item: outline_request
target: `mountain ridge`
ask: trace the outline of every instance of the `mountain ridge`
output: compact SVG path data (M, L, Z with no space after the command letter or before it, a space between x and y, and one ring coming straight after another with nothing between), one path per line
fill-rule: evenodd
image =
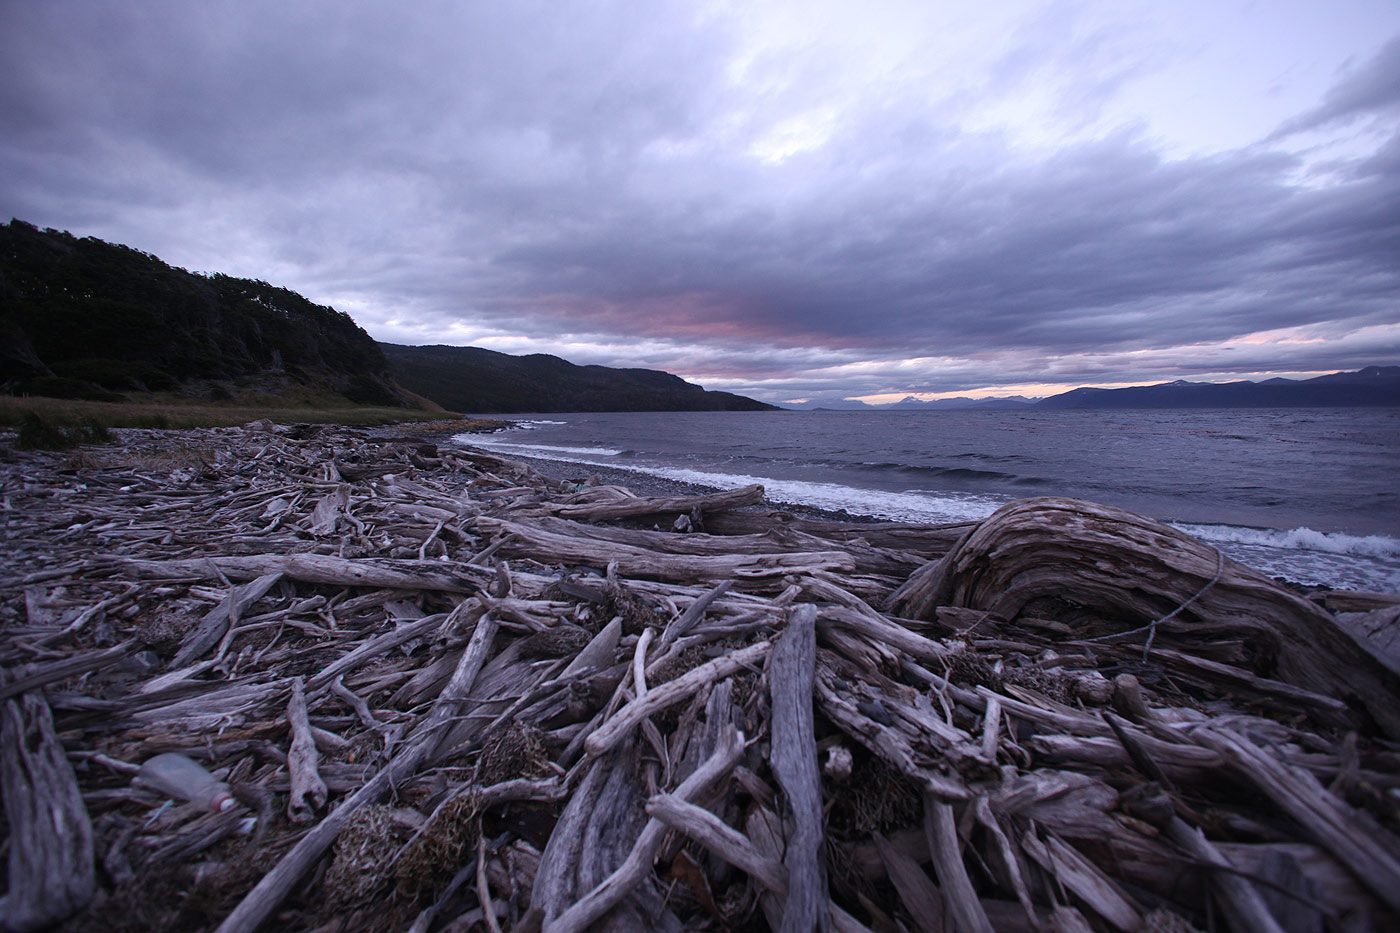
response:
M1373 407L1400 406L1400 366L1369 366L1357 371L1334 373L1303 380L1276 377L1259 382L1200 383L1181 380L1153 385L1116 388L1081 387L1037 401L1033 407L1043 410L1128 408L1280 408L1303 407Z
M1332 373L1304 380L1275 377L1257 382L1243 380L1227 383L1194 382L1182 379L1160 384L1115 388L1083 386L1040 399L1017 396L974 398L963 396L925 401L909 395L897 402L873 405L851 399L817 399L791 407L795 410L923 411L948 410L1061 410L1115 408L1352 407L1400 406L1400 366L1373 365L1354 371Z
M379 343L395 379L406 388L454 410L485 414L532 412L547 413L591 411L744 411L777 410L775 406L731 393L712 391L660 370L611 368L595 365L579 365L549 354L510 355L483 348L439 345L413 346Z

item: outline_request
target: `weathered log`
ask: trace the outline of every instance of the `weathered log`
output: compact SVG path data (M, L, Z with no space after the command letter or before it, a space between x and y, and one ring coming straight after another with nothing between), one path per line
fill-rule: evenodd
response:
M904 575L923 564L924 557L891 549L876 547L861 539L840 542L779 526L762 533L739 535L716 535L705 533L678 534L673 532L590 524L553 517L518 519L519 523L548 532L639 547L666 554L701 556L759 555L832 551L834 542L855 561L855 572Z
M237 625L243 614L263 597L283 577L280 570L259 577L250 583L231 588L228 595L219 605L204 616L196 627L185 636L180 649L168 665L173 669L182 668L201 657L222 639L231 625Z
M510 556L529 556L546 562L602 567L616 561L619 573L631 576L688 582L743 577L769 577L824 569L851 572L856 564L848 553L837 551L755 554L676 555L658 552L643 547L560 533L525 524L480 516L475 525L482 533L511 536L500 553Z
M1391 736L1400 736L1400 711L1393 699L1400 691L1400 678L1359 647L1325 611L1254 570L1220 555L1215 549L1171 527L1139 515L1079 500L1046 497L1016 501L998 510L937 564L937 580L925 581L919 598L896 597L891 605L902 614L927 619L938 601L994 612L1012 620L1036 599L1056 599L1071 602L1085 611L1073 621L1086 637L1112 636L1137 631L1140 642L1153 638L1187 646L1194 630L1206 631L1211 639L1238 638L1245 642L1259 674L1358 704Z
M694 694L703 687L742 669L762 663L771 650L772 644L766 640L715 659L655 688L617 711L603 726L589 736L584 744L590 756L597 756L615 747L645 718Z
M95 893L95 876L92 826L75 775L57 738L48 705L37 691L0 702L0 783L9 830L8 894L0 900L0 914L7 929L23 931L45 929L83 908Z
M761 485L752 485L737 489L695 496L616 499L577 505L554 505L549 510L563 518L585 521L606 521L681 513L688 514L698 508L704 513L747 507L762 501L764 490Z
M293 680L287 715L291 733L291 742L288 754L288 765L291 787L288 797L288 815L294 822L305 823L314 818L315 811L326 804L328 790L317 769L319 758L308 717L303 679L298 677Z
M773 708L771 765L783 794L794 829L787 843L784 862L788 875L788 889L781 930L787 933L828 928L829 918L827 889L823 858L824 838L821 805L820 777L813 724L813 696L816 655L816 609L809 605L796 608L775 644L770 661L769 682Z
M931 525L912 523L882 522L847 522L805 517L782 511L759 512L748 510L717 513L706 520L706 531L716 535L745 535L766 533L776 528L783 528L841 543L864 540L874 547L921 555L926 558L943 554L973 527L974 523Z
M118 564L135 578L151 580L221 580L221 575L231 580L251 580L271 573L280 573L293 580L309 583L363 587L438 591L469 594L489 582L495 574L484 568L457 563L446 573L441 562L386 559L349 559L319 554L302 553L286 555L223 556L193 559L160 560L126 559Z

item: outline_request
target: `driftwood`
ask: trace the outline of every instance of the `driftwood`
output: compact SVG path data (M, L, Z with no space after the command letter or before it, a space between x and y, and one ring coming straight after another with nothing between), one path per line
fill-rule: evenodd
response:
M92 827L72 769L55 734L48 704L35 692L0 703L0 777L9 832L8 894L0 902L0 911L7 929L27 931L45 928L85 907L95 891L95 877Z
M1346 701L1373 717L1391 736L1400 737L1400 709L1394 702L1400 677L1354 641L1328 612L1194 538L1143 516L1079 500L1046 497L1012 502L981 523L944 558L916 573L890 600L892 611L914 618L926 618L937 605L953 605L985 610L1014 621L1019 614L1038 614L1037 603L1050 600L1073 604L1073 625L1085 639L1112 639L1114 644L1189 644L1196 640L1238 641L1251 674L1261 675Z
M442 930L817 929L852 931L1387 929L1400 924L1400 756L1394 608L1388 594L1298 594L1153 521L1089 503L1047 498L1014 503L981 523L940 526L834 521L770 509L758 488L670 498L638 498L622 487L556 482L523 465L467 448L345 429L264 426L184 432L123 432L122 445L62 454L8 452L0 462L0 512L10 559L0 584L0 696L9 877L4 922L15 929ZM168 801L131 780L146 758L174 750L228 781L238 805L222 814Z

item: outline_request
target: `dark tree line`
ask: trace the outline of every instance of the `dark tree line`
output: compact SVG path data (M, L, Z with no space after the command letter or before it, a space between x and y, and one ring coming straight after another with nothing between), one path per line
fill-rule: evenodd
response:
M364 403L397 404L400 399L387 375L387 362L377 344L349 316L269 283L218 274L202 275L175 268L144 251L13 220L0 228L0 385L10 392L96 397L127 391L172 389L195 380L238 380L274 373L298 382L321 385Z

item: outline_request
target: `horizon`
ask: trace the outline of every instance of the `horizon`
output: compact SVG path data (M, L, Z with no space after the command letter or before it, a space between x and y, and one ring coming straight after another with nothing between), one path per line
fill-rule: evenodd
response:
M1264 10L1250 0L1188 0L1168 7L1139 0L1001 0L972 9L879 0L856 11L834 0L656 5L614 0L580 9L537 4L426 4L392 10L357 1L120 4L80 1L0 7L0 215L147 250L174 266L266 280L343 311L381 342L553 354L576 363L663 370L703 386L765 401L1039 396L1074 388L1300 378L1400 359L1400 6L1386 0L1280 1Z

